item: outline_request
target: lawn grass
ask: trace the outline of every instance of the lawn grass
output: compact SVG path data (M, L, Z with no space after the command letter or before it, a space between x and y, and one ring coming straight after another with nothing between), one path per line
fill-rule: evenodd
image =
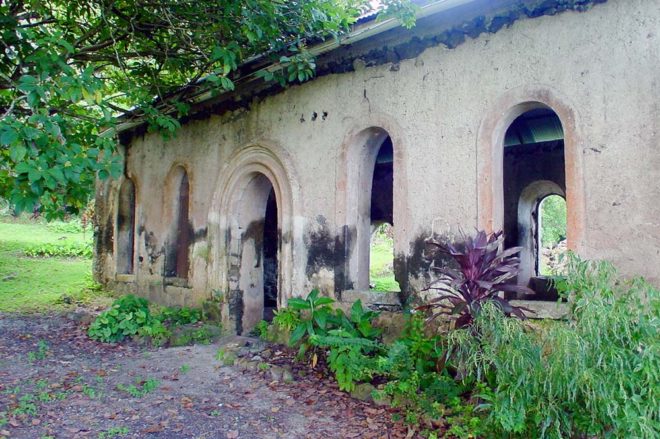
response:
M63 310L81 303L97 302L104 303L107 299L107 294L100 291L91 280L92 260L87 258L37 257L27 257L24 252L28 247L48 243L61 243L67 241L81 243L91 240L91 232L84 233L77 231L57 231L66 228L55 225L48 225L39 221L17 220L10 217L0 217L0 312L31 312Z
M376 286L371 290L383 292L399 292L400 288L394 277L393 266L393 240L385 236L379 236L379 234L373 234L370 252L370 284Z

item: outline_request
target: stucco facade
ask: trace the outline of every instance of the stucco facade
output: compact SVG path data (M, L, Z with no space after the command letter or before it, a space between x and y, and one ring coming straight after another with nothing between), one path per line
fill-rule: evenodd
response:
M158 134L132 133L124 143L126 178L97 183L97 240L95 268L97 279L123 291L133 291L164 304L195 305L215 294L231 330L244 331L259 321L264 306L262 250L264 211L271 190L277 202L277 306L316 287L328 295L340 296L342 291L369 288L364 285L365 255L368 251L369 193L378 148L388 136L393 148L393 214L396 275L405 296L421 289L428 264L422 254L424 240L433 232L450 233L458 229L501 229L504 225L504 134L515 119L529 109L552 109L563 126L564 186L568 209L568 246L584 257L610 259L627 275L641 274L658 285L660 276L660 2L652 0L610 0L551 15L554 10L512 15L521 2L468 2L442 14L427 16L411 31L395 29L319 56L319 78L283 90L251 95L249 90L237 91L246 105L200 104L198 115L185 122L174 139L165 140ZM179 235L172 227L180 221L180 173L188 175L189 195L187 215L188 273L166 277L167 255ZM135 204L132 234L126 232L126 220L118 221L120 190L125 179L133 181ZM487 23L508 16L506 27L473 31L480 17ZM134 240L132 269L121 260L126 239ZM458 29L464 29L465 41L441 44Z

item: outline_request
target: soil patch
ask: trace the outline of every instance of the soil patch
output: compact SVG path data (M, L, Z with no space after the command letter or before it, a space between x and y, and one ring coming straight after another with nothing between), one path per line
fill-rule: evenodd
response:
M336 384L322 373L298 374L294 368L294 382L275 381L268 370L251 370L238 366L225 366L217 357L217 352L236 338L225 338L214 344L162 349L147 348L132 344L110 345L92 341L86 336L84 327L62 315L36 315L22 316L0 313L0 437L23 438L107 438L111 437L160 438L404 438L408 432L405 426L392 422L390 410L351 398L338 390Z

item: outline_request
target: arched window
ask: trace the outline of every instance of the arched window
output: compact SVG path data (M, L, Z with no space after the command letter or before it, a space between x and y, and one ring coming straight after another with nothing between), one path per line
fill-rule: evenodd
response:
M563 274L563 259L566 251L567 223L567 211L565 198L559 195L549 195L541 200L538 206L537 219L537 234L538 242L537 246L538 250L537 255L537 275L542 276Z
M503 201L505 248L521 246L521 271L518 277L518 284L528 285L538 293L538 298L548 292L548 282L540 276L538 267L539 257L539 207L543 199L551 195L564 196L566 192L565 173L564 138L562 124L553 110L539 104L538 107L525 112L515 119L508 128L504 137L503 170Z
M178 188L172 196L173 204L170 237L168 248L165 261L165 276L185 279L188 277L189 265L189 254L192 234L189 218L190 192L189 181L187 172L182 167L178 167L173 175L174 181L173 187Z
M399 292L400 288L395 279L393 268L394 256L393 192L394 159L392 139L388 135L380 146L373 167L373 172L371 188L370 219L371 232L370 237L369 268L369 288L379 291Z
M134 274L134 269L135 244L134 242L135 220L135 186L130 178L125 178L121 185L119 192L117 211L117 274Z

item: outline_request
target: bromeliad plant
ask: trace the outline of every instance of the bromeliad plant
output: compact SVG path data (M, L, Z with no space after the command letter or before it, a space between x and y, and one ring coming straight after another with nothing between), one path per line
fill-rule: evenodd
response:
M533 293L529 288L515 284L515 279L519 271L520 260L517 256L522 247L518 247L502 250L503 236L501 231L488 234L483 231L478 231L474 237L463 235L463 239L454 243L433 239L426 241L432 253L440 252L448 255L455 264L456 268L449 266L432 268L439 275L438 279L431 283L427 289L439 292L437 296L418 309L432 311L431 320L443 314L458 315L454 327L461 328L471 325L475 317L486 302L492 302L501 308L505 315L518 317L522 319L526 317L524 311L531 311L527 308L514 306L498 294L505 292Z

